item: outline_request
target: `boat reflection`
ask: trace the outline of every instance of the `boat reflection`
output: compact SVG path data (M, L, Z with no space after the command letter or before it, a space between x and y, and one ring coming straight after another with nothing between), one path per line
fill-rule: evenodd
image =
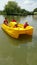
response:
M12 38L12 44L16 46L23 44L28 44L26 43L32 42L32 35L28 35L24 34L26 35L20 35L18 39L16 39Z

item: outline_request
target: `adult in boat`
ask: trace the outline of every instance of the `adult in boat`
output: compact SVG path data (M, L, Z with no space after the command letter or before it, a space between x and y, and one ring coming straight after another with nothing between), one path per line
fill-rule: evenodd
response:
M13 18L12 22L16 22L15 18L14 20Z
M7 18L5 18L4 23L6 25L8 25L8 21Z
M24 25L24 29L25 28L30 25L26 22Z

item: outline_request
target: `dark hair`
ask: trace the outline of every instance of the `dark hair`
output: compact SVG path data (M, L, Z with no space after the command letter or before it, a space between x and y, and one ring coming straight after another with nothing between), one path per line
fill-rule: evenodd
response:
M6 16L5 19L7 19Z
M28 23L27 21L26 23Z
M18 24L15 24L16 27L18 27Z

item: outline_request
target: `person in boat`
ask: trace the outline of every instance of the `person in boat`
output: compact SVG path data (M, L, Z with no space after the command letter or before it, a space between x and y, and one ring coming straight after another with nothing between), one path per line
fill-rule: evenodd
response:
M24 29L25 28L30 25L26 22L24 25Z
M13 18L12 22L16 22L15 18L14 20Z
M7 18L5 18L4 23L6 25L8 25L8 21Z
M14 28L17 28L18 26L18 24L16 24L15 23Z

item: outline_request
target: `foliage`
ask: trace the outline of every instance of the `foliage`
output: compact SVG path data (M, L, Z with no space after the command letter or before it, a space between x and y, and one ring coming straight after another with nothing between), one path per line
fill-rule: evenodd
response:
M33 11L34 15L37 15L37 9L36 7Z
M8 5L5 5L4 12L6 12L7 15L27 15L28 12L24 9L22 9L18 6L16 2L12 1L10 1L6 4Z
M19 8L16 2L11 2L10 0L6 6L5 4L5 9L3 10L7 13L6 14L10 15L8 14L15 14L20 12L20 6Z
M36 10L37 12L37 8L33 10L35 11L31 12L30 12L24 9L22 9L18 6L16 2L12 1L8 1L8 2L5 6L4 10L2 11L0 11L0 14L12 15L23 15L21 16L29 15L33 15Z
M37 12L37 8L35 8L33 12Z

